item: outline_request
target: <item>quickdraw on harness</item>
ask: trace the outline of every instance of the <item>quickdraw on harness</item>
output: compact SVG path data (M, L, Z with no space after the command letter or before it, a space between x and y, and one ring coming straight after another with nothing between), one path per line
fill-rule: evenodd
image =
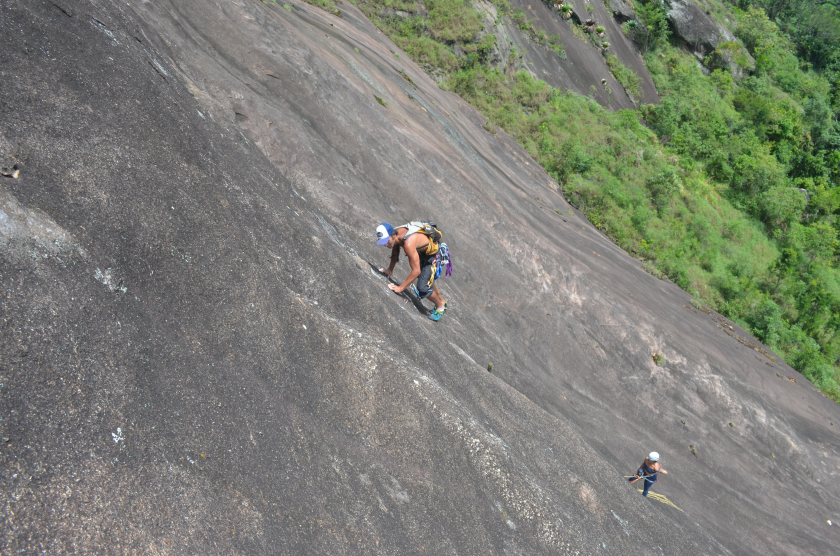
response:
M435 262L435 279L439 278L443 272L444 267L446 269L445 276L448 277L452 275L452 265L449 251L446 243L441 243L439 249Z

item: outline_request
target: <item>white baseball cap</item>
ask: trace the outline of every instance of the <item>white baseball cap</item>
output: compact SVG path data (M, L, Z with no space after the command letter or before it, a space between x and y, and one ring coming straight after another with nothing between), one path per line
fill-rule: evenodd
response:
M386 223L382 223L376 228L377 240L377 245L386 245L388 242L390 237L394 232L394 228L390 224Z

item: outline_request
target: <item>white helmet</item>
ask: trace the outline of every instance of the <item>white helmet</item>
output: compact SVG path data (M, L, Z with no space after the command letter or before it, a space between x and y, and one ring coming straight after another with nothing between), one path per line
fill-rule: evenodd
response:
M648 455L648 459L653 462L658 462L660 457L658 452L652 452Z

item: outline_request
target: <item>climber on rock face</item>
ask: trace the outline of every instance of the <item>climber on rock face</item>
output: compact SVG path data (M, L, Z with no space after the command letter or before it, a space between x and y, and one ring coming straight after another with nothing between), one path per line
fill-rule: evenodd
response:
M659 454L656 452L651 452L645 459L643 463L635 473L633 477L629 478L629 482L634 483L640 479L644 479L644 487L643 496L647 497L649 489L657 479L657 475L660 473L667 475L669 473L662 468L659 462Z
M379 268L380 272L390 278L399 259L400 247L406 252L411 270L406 279L399 285L389 283L387 287L398 294L410 287L419 299L429 298L436 306L428 318L439 321L446 309L446 303L434 281L436 272L436 258L439 248L440 234L432 224L421 222L412 222L395 228L385 222L377 227L377 244L391 249L391 262L387 269ZM416 287L410 284L416 279Z

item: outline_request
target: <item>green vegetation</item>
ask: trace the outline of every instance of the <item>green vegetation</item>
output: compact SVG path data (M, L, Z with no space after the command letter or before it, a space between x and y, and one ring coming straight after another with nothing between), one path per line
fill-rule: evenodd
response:
M797 48L759 8L751 6L744 11L734 10L739 23L736 33L757 62L754 74L736 83L726 69L716 69L706 78L691 58L665 44L645 57L664 102L659 107L645 107L643 115L669 151L680 157L681 172L698 175L717 192L733 214L722 221L726 240L705 253L692 253L708 277L693 275L689 267L680 268L679 259L661 255L657 261L678 283L756 335L838 402L838 360L840 356L840 274L838 270L838 210L840 206L840 160L836 102L832 103L837 87L830 72L815 73L810 63L797 57ZM744 240L744 225L749 225L756 242L751 250L733 259L724 256ZM705 233L694 233L697 240Z
M645 2L641 1L634 4L638 20L627 21L623 27L624 32L634 40L644 53L662 47L667 43L670 32L667 19L667 9L663 0L650 0Z
M368 16L419 64L443 77L441 86L460 95L488 118L485 129L493 134L496 125L514 137L562 187L567 198L619 246L643 260L646 271L669 279L754 334L831 397L840 403L840 128L840 16L833 0L819 5L812 0L725 3L712 0L711 15L732 20L739 42L724 43L705 59L706 76L695 60L672 43L662 0L635 1L637 20L624 25L624 32L638 44L663 101L657 106L642 106L639 110L610 112L588 98L555 89L523 72L500 71L487 63L496 38L482 32L481 18L468 1L429 0L422 11L416 2L397 0L356 0ZM633 98L640 99L639 80L611 54L597 36L567 19L566 23L586 42L602 47L608 67ZM557 40L540 34L520 11L511 10L504 0L494 0L501 16L521 27L533 41L551 48ZM733 76L729 63L744 69ZM560 7L564 19L572 11Z
M605 59L606 63L611 72L619 83L623 86L632 100L637 103L641 98L641 88L640 90L641 79L631 70L623 65L617 57L611 53L605 53ZM608 47L608 43L603 43Z
M311 4L317 6L331 14L341 17L341 13L336 4L333 0L305 0Z

